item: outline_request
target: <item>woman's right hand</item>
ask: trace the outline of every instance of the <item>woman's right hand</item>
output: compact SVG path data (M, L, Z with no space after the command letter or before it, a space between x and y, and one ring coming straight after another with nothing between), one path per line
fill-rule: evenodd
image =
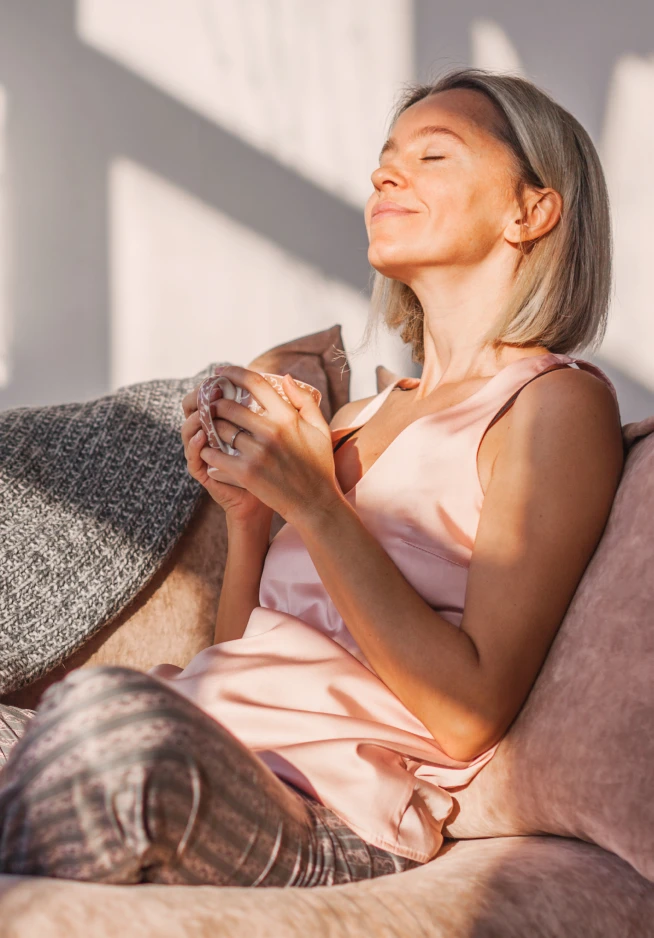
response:
M223 482L218 481L207 474L207 465L200 455L201 450L209 444L202 426L197 406L199 385L183 398L182 402L185 418L181 431L188 471L208 492L212 498L225 510L228 521L246 525L263 523L272 521L273 510L246 489ZM211 397L212 403L223 395L219 386L213 390ZM212 406L212 416L216 417Z

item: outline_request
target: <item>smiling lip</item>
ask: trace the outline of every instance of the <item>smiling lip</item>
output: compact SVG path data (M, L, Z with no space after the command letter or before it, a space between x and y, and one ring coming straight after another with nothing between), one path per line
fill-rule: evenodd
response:
M405 209L399 206L394 205L391 203L388 202L384 203L379 203L373 210L371 217L371 222L377 218L392 215L399 215L414 214L412 210Z

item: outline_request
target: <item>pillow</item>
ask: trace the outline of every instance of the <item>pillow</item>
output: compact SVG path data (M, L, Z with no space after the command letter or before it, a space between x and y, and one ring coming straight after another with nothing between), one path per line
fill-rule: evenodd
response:
M586 569L529 697L488 764L465 786L450 790L456 805L442 833L448 838L472 838L538 834L550 834L590 841L620 856L650 881L654 881L654 800L651 793L654 774L654 533L654 417L622 427L626 453L624 470L603 536Z
M199 484L188 476L178 429L182 422L181 397L211 371L211 366L190 380L164 379L123 388L96 401L8 411L1 415L0 430L6 425L12 446L0 459L0 489L5 493L6 525L13 525L13 557L27 557L40 546L32 541L29 529L38 526L51 541L62 544L52 563L41 571L41 588L52 587L61 616L51 602L45 618L30 592L30 585L12 577L6 544L0 546L0 590L7 600L0 645L6 652L0 663L0 702L34 709L44 689L78 666L121 664L146 670L163 660L183 667L201 650L212 643L227 546L224 513ZM349 399L349 369L343 349L340 324L279 345L256 357L248 366L254 370L284 373L317 386L322 393L321 409L327 420ZM124 438L137 438L142 443L140 460L126 470L130 474L124 497L116 499L111 492L113 453L124 448ZM151 478L145 479L141 466L154 462L154 456L172 494L163 506ZM124 535L140 525L147 530L147 540L136 541L127 557ZM25 518L12 521L10 508L19 504L25 491L30 495L29 509L24 505ZM59 450L57 440L79 437L81 430L90 439ZM91 442L95 457L91 463L82 459ZM40 640L36 626L47 629L48 641ZM275 514L272 529L279 528L284 520ZM55 501L48 480L59 486ZM62 497L62 476L68 481ZM101 565L96 551L104 551Z
M341 325L334 325L329 329L293 340L274 347L253 360L248 367L253 370L279 374L291 373L292 377L297 378L316 387L322 393L321 410L326 420L330 422L335 413L349 400L350 388L350 369L342 346Z
M378 365L376 368L376 376L377 394L381 393L386 387L396 379L400 377L400 375L387 368L383 365Z

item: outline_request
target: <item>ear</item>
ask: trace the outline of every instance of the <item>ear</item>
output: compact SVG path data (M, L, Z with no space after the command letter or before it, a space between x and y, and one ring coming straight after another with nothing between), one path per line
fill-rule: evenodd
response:
M522 243L535 241L553 229L561 217L563 202L561 195L555 190L551 188L538 189L528 188L525 195L522 208L516 203L516 215L506 227L504 233L506 240L517 247Z

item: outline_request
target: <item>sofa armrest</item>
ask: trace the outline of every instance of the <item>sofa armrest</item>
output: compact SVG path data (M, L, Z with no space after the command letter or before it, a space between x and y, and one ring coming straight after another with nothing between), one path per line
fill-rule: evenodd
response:
M133 938L149 933L160 938L241 938L244 934L265 938L333 938L368 938L372 935L411 936L418 938L520 938L569 938L572 934L604 938L648 938L654 915L654 887L624 861L598 847L570 839L546 836L498 838L448 842L434 861L413 870L348 885L290 889L152 885L116 886L24 877L0 877L0 938L84 938L91 934L96 938Z

